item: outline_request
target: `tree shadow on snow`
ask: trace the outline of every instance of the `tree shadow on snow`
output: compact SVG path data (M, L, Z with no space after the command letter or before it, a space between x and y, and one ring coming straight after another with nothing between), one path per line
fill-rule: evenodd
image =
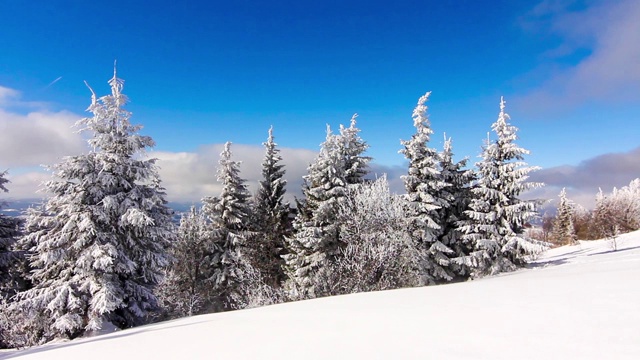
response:
M551 266L555 266L560 265L567 263L568 258L563 258L554 260L539 261L528 263L525 267L525 268L530 269L534 269L543 268Z
M81 345L101 341L106 341L112 339L116 339L136 335L147 332L152 332L181 327L213 321L214 320L202 320L200 321L190 322L183 324L176 324L169 326L163 326L157 327L155 326L163 323L155 323L118 331L108 334L87 338L77 338L64 343L54 343L44 344L40 346L25 349L6 354L8 356L2 357L5 359L19 357L32 354L60 349L72 346L83 346ZM182 320L182 319L167 321L172 322Z
M640 249L640 246L636 246L634 247L630 247L622 249L614 250L615 249L610 249L606 251L602 252L595 253L589 254L586 256L591 256L607 254L614 253L619 253L624 252L630 250Z

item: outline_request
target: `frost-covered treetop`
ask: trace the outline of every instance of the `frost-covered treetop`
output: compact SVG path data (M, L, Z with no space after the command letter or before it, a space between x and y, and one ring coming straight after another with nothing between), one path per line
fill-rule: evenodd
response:
M8 189L3 185L9 182L9 180L5 178L7 171L2 171L4 172L0 172L0 190L5 191L3 192L8 192Z
M443 162L451 162L452 160L453 155L452 144L452 138L450 137L448 138L445 132L444 137L444 141L442 157L443 158Z
M515 159L519 160L523 160L522 155L528 155L530 151L512 144L517 138L517 128L509 123L510 118L508 114L505 112L506 102L503 97L501 97L500 106L500 112L497 120L493 123L491 127L498 137L498 147L504 149L504 156L501 160Z
M87 111L92 112L94 116L81 119L75 125L81 127L80 131L89 131L93 133L93 137L88 141L90 145L94 150L101 149L109 153L116 153L122 155L130 155L143 150L147 147L152 147L156 145L151 137L135 134L143 127L139 125L132 125L129 120L131 113L123 108L128 102L128 97L121 92L125 81L117 77L117 73L114 67L114 75L108 82L111 88L111 94L98 98L92 88L87 83L87 86L92 93L92 101Z
M275 140L273 133L273 126L270 126L269 130L268 131L268 139L266 143L263 143L263 145L268 147L271 148L275 148L276 145Z
M417 105L414 109L412 116L414 123L414 127L422 134L426 137L425 141L429 141L429 136L434 133L430 126L427 113L428 107L426 104L431 93L431 90L419 98Z
M284 165L279 163L283 160L279 152L280 152L275 141L273 133L273 126L271 126L268 132L268 137L267 142L262 143L266 150L262 166L263 179L260 183L260 189L256 198L260 198L271 205L275 205L274 202L279 202L284 195L284 186L288 183L283 177L285 172Z

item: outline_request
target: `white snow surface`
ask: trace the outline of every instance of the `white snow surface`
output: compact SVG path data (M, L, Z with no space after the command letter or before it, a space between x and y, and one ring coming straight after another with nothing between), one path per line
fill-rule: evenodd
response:
M618 237L618 251L613 252L609 240L591 241L550 250L524 270L464 283L342 296L283 304L254 309L190 317L68 342L50 344L25 350L0 353L0 358L47 359L236 359L640 359L640 231Z

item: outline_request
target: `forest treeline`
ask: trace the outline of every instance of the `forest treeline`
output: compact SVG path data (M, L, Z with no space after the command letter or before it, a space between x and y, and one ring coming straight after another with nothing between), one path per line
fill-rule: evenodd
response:
M165 319L333 295L462 281L516 269L548 247L552 234L542 240L531 237L530 222L538 216L539 201L521 199L523 192L543 185L527 181L530 173L538 168L527 166L523 158L529 152L516 144L517 132L505 110L505 101L501 99L498 118L491 126L494 135L483 144L481 158L471 169L466 160L454 161L452 140L447 138L441 151L429 146L433 132L427 115L428 92L419 99L412 115L415 133L399 145L409 165L403 180L407 194L391 194L386 178L367 179L371 158L365 155L368 145L360 136L356 115L335 132L327 127L326 138L303 180L302 197L292 204L285 201L285 170L273 129L269 129L258 192L251 195L233 157L231 144L226 142L218 164L217 179L222 185L222 192L202 198L201 206L193 207L175 225L155 160L142 156L154 143L150 137L139 134L141 126L131 124L122 80L114 74L109 95L99 97L92 91L90 117L79 120L75 126L89 135L90 152L69 156L50 167L52 177L42 187L50 196L41 206L30 208L23 217L0 216L0 347L24 347L60 338L73 339L113 327L123 329ZM580 231L579 213L569 206L566 213L559 209L553 237L570 243ZM617 232L638 228L637 217L632 225L616 225ZM0 174L0 189L8 192L6 172ZM612 198L603 196L598 205L605 208ZM560 229L576 229L566 236Z

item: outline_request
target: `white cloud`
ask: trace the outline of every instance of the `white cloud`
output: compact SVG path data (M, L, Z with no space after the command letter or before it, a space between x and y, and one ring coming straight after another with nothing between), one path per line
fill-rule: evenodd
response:
M158 164L163 185L166 189L168 200L174 202L183 202L199 203L204 196L217 196L221 190L221 185L216 179L219 156L223 149L224 144L213 144L201 147L197 152L150 152L148 156L159 159ZM280 148L286 172L285 177L287 181L287 201L293 201L294 197L301 197L302 177L307 174L308 165L316 158L318 152L305 149ZM246 180L252 194L258 189L258 182L262 179L262 163L265 149L261 146L238 144L232 144L231 148L233 160L242 162L240 169L242 178ZM404 193L404 186L399 176L406 172L406 168L398 166L389 167L375 164L371 164L371 177L387 174L391 186L391 190L397 193Z
M217 196L221 190L221 186L216 179L219 156L223 149L224 144L214 144L201 147L197 152L150 152L149 157L159 158L160 176L167 191L168 201L197 203L205 196ZM318 152L304 149L280 148L286 172L285 178L288 182L287 189L290 201L295 196L300 196L300 190L302 182L302 176L306 174L308 166L314 159ZM264 154L264 148L260 146L237 144L231 144L232 160L243 162L240 167L241 177L245 179L252 193L256 191L258 183L262 177L261 166Z
M631 180L640 177L640 147L628 152L603 154L586 160L575 166L562 166L544 169L531 174L531 180L543 182L548 186L528 194L539 198L556 200L562 188L566 188L568 197L575 202L589 209L595 205L595 196L600 188L606 193L611 192L614 187L618 188L628 185Z
M51 179L50 174L46 172L29 172L16 175L12 174L10 170L7 177L10 182L7 186L9 192L4 194L0 194L4 200L19 199L34 199L45 198L47 194L39 192L42 183Z
M65 156L83 153L87 150L86 141L71 127L81 116L64 111L59 112L33 111L25 115L10 110L13 106L25 104L19 102L20 92L0 86L0 170L9 169L9 177L10 181L8 198L23 199L43 197L47 194L38 193L42 183L50 178L50 174L44 171L33 171L34 166L57 164ZM180 152L150 151L148 155L159 160L160 175L169 201L198 203L204 196L217 196L220 192L221 186L216 179L219 156L223 148L223 144L202 145L196 152ZM302 178L307 172L307 166L317 157L317 152L305 149L280 148L286 171L288 201L301 196ZM261 165L264 154L264 147L256 145L232 144L233 160L241 161L241 176L246 180L251 192L255 192L261 179ZM372 175L386 173L394 191L403 192L398 175L402 170L398 167L386 167L372 164Z
M557 35L562 39L562 44L546 53L548 57L561 57L572 54L579 50L589 53L576 64L568 67L560 65L557 71L537 88L516 101L532 109L540 107L577 106L591 101L602 102L636 101L640 99L640 22L640 0L601 0L588 2L564 1L544 1L534 8L529 15L529 29L543 27L542 36Z
M0 106L2 106L9 103L14 100L19 96L19 92L13 89L8 88L6 87L0 86Z
M79 134L78 135L71 126L81 117L66 111L50 112L41 110L29 112L25 115L10 110L11 107L17 104L24 104L19 102L20 93L15 90L0 86L0 169L26 167L57 163L64 156L81 153L86 149L86 143Z

